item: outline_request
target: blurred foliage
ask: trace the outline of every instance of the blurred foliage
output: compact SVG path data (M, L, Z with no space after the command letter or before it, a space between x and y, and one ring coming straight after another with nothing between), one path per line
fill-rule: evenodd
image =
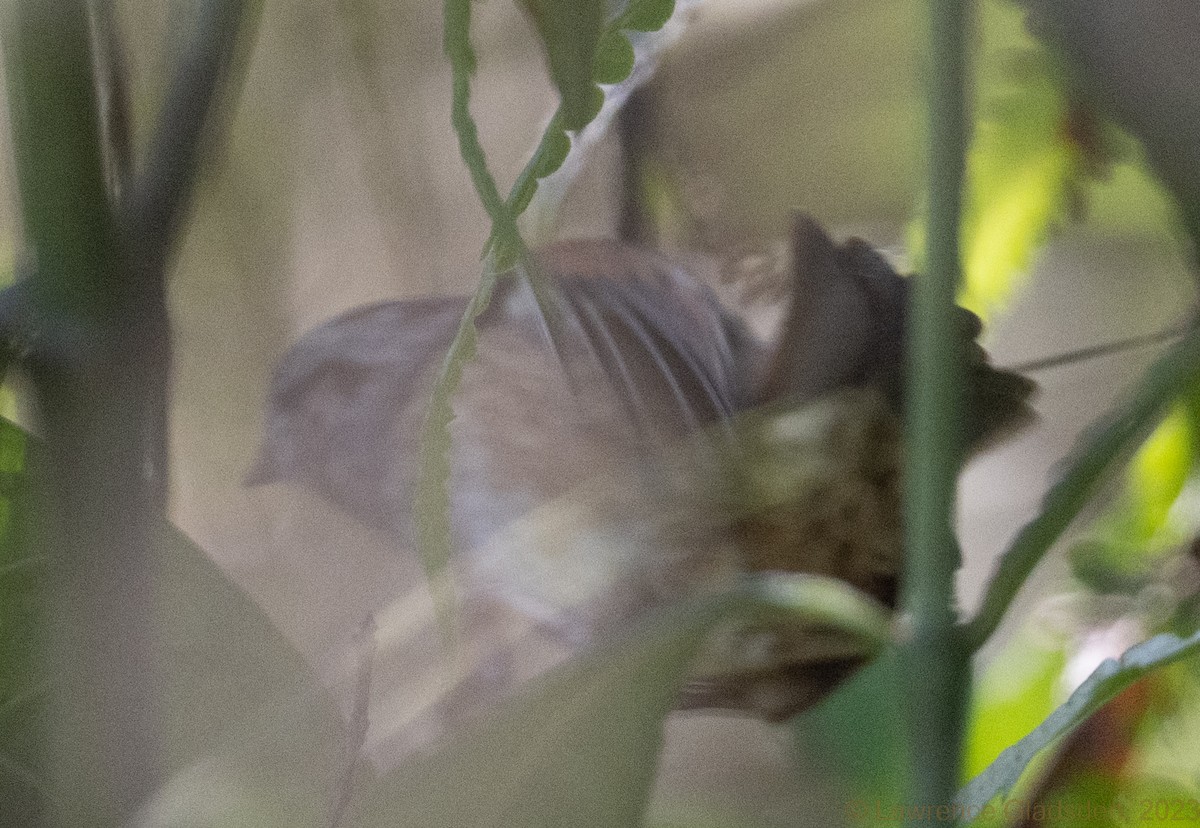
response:
M1150 679L1150 695L1137 737L1129 746L1132 753L1131 770L1139 778L1149 778L1167 781L1190 792L1185 795L1200 799L1200 751L1195 750L1200 741L1200 659L1193 658L1158 673Z
M1200 395L1193 391L1178 402L1132 458L1120 491L1106 512L1091 525L1085 537L1071 547L1070 558L1074 572L1089 588L1103 592L1137 592L1144 587L1162 579L1172 568L1164 569L1200 531L1200 515L1195 508L1175 508L1188 482L1195 475L1200 438Z
M1081 204L1086 180L1102 162L1098 143L1103 128L1088 111L1071 105L1059 71L1047 54L1030 49L1006 54L993 82L998 86L977 123L968 162L968 189L963 224L964 276L960 301L985 319L1002 309L1029 273L1038 250Z
M1156 670L1200 651L1200 631L1185 638L1165 633L1130 648L1118 659L1109 659L1102 663L1072 695L1031 732L1005 749L996 760L967 784L959 794L959 801L977 812L997 797L1009 794L1035 756L1133 684Z
M29 526L19 523L26 505L25 476L25 434L6 421L0 420L0 824L18 824L37 813L45 793L44 779L38 769L37 717L45 701L45 682L41 663L38 621L41 605L39 586L44 582L47 557L39 552L28 536Z
M175 529L164 525L159 532L156 643L163 660L156 680L164 713L161 741L168 767L183 779L198 771L225 776L241 798L280 821L259 821L256 826L316 824L324 815L334 769L329 763L343 737L340 719L324 691L318 688L306 664L262 612L200 549ZM41 722L48 700L43 664L41 624L48 561L33 530L33 482L45 476L43 449L11 422L0 422L0 825L31 825L47 803L50 788L42 770ZM176 787L148 806L161 816L150 821L156 826L195 825L188 809L172 799L180 790ZM203 823L207 826L245 824L246 812L239 808L226 819ZM279 808L286 790L290 809Z
M815 708L796 718L792 725L792 738L798 750L810 755L845 785L845 793L849 800L886 806L903 801L910 775L901 692L901 657L896 649L888 649ZM875 825L873 809L867 808L849 815L863 825Z
M569 0L563 3L552 0L519 0L520 4L533 19L546 52L550 74L561 97L560 113L565 127L572 130L582 128L594 115L595 91L593 77L597 62L597 51L607 10L606 0Z
M959 302L985 320L1005 309L1030 272L1039 251L1056 231L1083 209L1092 179L1107 172L1118 142L1112 128L1076 101L1059 61L1024 30L1022 11L1004 0L981 4L981 45L975 92L978 110L967 160L962 237L963 277ZM912 226L908 245L916 272L921 270L920 252L924 250L924 222L923 218Z
M453 586L446 571L452 555L449 484L451 446L450 425L454 418L452 401L461 380L464 366L474 359L477 349L476 318L487 308L498 276L514 270L529 281L551 340L562 342L559 320L518 229L517 220L533 198L540 180L560 168L572 146L568 133L581 131L599 112L604 103L604 92L592 80L615 84L627 77L634 67L626 30L651 30L663 26L674 11L674 0L630 0L601 26L606 3L601 0L561 3L521 0L534 21L548 56L550 75L560 93L560 105L506 199L502 201L470 109L470 81L476 69L476 56L471 43L471 0L445 0L444 47L453 72L451 119L462 156L480 200L491 221L491 233L485 247L483 272L434 383L420 442L420 472L413 504L418 552L438 606L438 613L449 641L453 641L454 615ZM631 59L612 59L614 51Z
M635 54L629 39L629 32L652 32L662 28L674 12L675 0L629 0L614 14L607 17L591 45L590 27L572 31L571 42L580 41L566 50L548 36L548 29L578 26L568 8L570 4L547 3L540 13L533 12L534 3L522 1L537 22L550 65L550 73L560 94L560 107L546 129L532 157L518 176L510 192L507 205L518 216L528 207L536 192L538 181L559 170L572 147L571 133L578 133L596 117L604 103L605 93L598 84L611 85L620 83L630 77L635 65ZM566 18L566 22L556 23L560 14ZM594 5L607 6L603 1Z
M1061 701L1060 682L1068 658L1061 644L1055 645L1044 632L1029 624L1006 645L1002 652L992 660L979 678L970 715L964 774L968 780L980 773L1006 749L1041 723Z
M377 783L358 802L352 824L366 826L500 826L516 828L556 825L638 825L654 779L663 718L673 705L683 675L720 607L711 603L707 606L688 607L541 679L458 738L427 757L408 762Z
M514 696L450 733L450 737L366 787L354 810L353 825L512 826L578 825L619 826L638 825L647 808L657 766L664 718L672 710L697 653L715 627L746 617L801 619L857 633L878 646L887 633L885 618L875 604L835 579L798 575L752 579L741 589L691 601L648 618L615 640L602 642L581 655L531 681Z
M1150 164L1174 195L1190 233L1200 231L1200 179L1196 154L1200 153L1200 65L1191 46L1200 35L1200 6L1181 0L1148 6L1132 0L1107 0L1103 5L1081 0L1025 0L1030 27L1067 58L1073 79L1094 106L1100 108L1140 140Z

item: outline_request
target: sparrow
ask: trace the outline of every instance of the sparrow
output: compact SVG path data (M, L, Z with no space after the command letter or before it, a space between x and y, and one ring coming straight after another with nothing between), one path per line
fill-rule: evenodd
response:
M453 405L450 493L454 577L475 630L496 630L497 612L524 619L571 652L603 639L673 602L727 588L746 573L813 573L841 579L893 609L904 564L901 491L905 349L911 287L876 250L858 238L837 244L811 217L799 215L792 225L789 299L778 333L764 339L686 267L652 251L608 240L562 241L534 253L554 300L554 318L548 322L526 279L502 278L478 325L478 357L466 366ZM435 379L470 299L466 296L385 302L352 311L303 336L280 361L269 392L263 449L248 482L300 484L410 549L415 541L412 514L422 426ZM723 631L679 695L680 709L722 709L784 720L818 701L867 660L862 645L848 635L808 624L756 621ZM966 434L961 460L1029 422L1032 382L993 366L978 343L981 321L959 308L957 333L968 365L960 396ZM492 662L483 681L504 684L506 670Z

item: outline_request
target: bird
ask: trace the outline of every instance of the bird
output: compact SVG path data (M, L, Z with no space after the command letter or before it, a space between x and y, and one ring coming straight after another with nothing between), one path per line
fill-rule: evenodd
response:
M552 320L525 278L503 278L477 323L479 347L454 396L449 490L454 574L477 630L493 629L497 611L521 618L571 652L605 640L644 616L685 599L725 588L747 573L808 573L840 578L888 608L895 608L904 564L902 520L903 408L911 283L867 242L854 238L838 243L810 215L793 219L788 304L776 335L762 338L692 270L661 253L611 240L559 241L532 254L553 298ZM467 296L383 302L348 312L302 337L279 362L269 391L262 451L247 482L304 486L410 550L422 428L433 385L470 300ZM736 711L780 721L814 705L867 660L860 642L834 630L756 622L726 635L726 659L719 668L699 667L679 693L678 708ZM994 367L977 340L983 327L976 316L958 307L955 330L967 364L960 399L964 425L961 461L1031 421L1034 384L1024 376ZM506 683L494 661L484 682Z

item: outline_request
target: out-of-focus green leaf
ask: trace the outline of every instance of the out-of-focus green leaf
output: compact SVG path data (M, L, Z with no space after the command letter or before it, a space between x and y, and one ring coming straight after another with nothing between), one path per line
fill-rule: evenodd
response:
M597 84L615 84L626 80L634 68L636 57L627 32L654 32L666 24L674 10L674 0L631 0L617 16L608 20L597 37L594 59L587 85L581 85L571 111L566 110L566 99L548 126L534 155L522 170L510 191L507 203L515 215L520 215L530 204L538 188L538 181L559 170L573 145L567 132L580 130L594 120L603 108L606 98L604 90Z
M857 632L876 642L887 635L887 625L873 602L830 578L789 574L754 581L745 588L675 608L643 624L629 634L549 672L491 712L463 726L461 733L442 748L412 759L371 787L350 824L365 826L525 826L576 825L620 828L641 823L655 774L663 719L674 708L680 687L709 631L730 616L803 618Z
M559 91L564 126L568 129L581 129L591 118L593 80L597 50L604 28L607 6L605 0L519 0L520 4L534 21L546 53L551 78Z
M303 660L254 603L184 534L166 525L161 534L162 575L156 594L159 616L157 645L163 654L161 677L164 743L172 776L145 806L137 828L241 828L307 828L328 825L348 738L342 716Z
M449 639L453 633L453 587L447 572L452 550L449 495L451 440L449 428L454 417L452 401L465 367L475 357L478 335L474 321L489 303L497 276L486 266L483 276L441 367L433 390L420 441L420 472L414 497L413 520L423 565L436 599L441 622Z
M544 151L540 158L537 173L537 177L544 177L559 169L569 153L571 148L571 142L566 133L560 130L556 130L547 134ZM515 205L520 210L526 205Z
M1072 547L1070 557L1075 574L1092 588L1102 591L1136 591L1158 576L1165 555L1170 554L1199 529L1194 516L1177 513L1173 508L1195 468L1197 441L1200 436L1193 394L1174 404L1168 414L1135 455L1126 473L1123 489L1107 513L1095 522L1087 536Z
M1059 71L1046 53L1032 50L1003 54L998 81L977 125L967 164L968 183L963 228L964 279L960 302L985 318L1002 309L1030 269L1035 255L1066 217L1091 167L1091 134L1098 131L1087 111L1072 108Z
M444 750L410 761L374 785L358 807L351 824L359 826L463 826L516 828L554 825L627 826L640 824L657 764L662 719L672 708L682 677L710 625L719 614L712 604L665 619L630 638L553 672L465 732Z
M674 12L675 0L630 0L616 22L617 27L630 31L647 32L657 31L663 27Z
M167 793L155 799L153 826L196 825L316 826L325 823L342 738L340 717L302 659L253 602L237 588L211 560L179 531L164 524L160 533L155 647L161 661L155 683L160 690L163 759L170 772L180 775L166 787L175 792L197 773L224 776L253 807L253 817L233 799L225 804L225 819L195 822L196 809L171 805ZM48 557L37 550L28 480L40 474L42 448L11 423L0 419L0 825L34 825L50 789L38 767L40 726L51 684L44 674L39 622ZM217 808L211 786L197 797Z
M1109 776L1090 771L1076 776L1063 788L1047 791L1044 795L1028 799L1018 797L1007 800L999 810L1000 815L1008 817L1008 822L1018 819L1056 824L1077 824L1097 828L1129 824L1128 820L1122 820L1123 804L1118 799L1119 781Z
M17 524L25 502L25 434L9 423L0 419L0 824L21 824L37 811L45 794L44 781L38 767L37 718L45 702L45 684L39 650L38 618L41 594L38 587L44 582L47 560L30 542L24 527Z
M1196 367L1200 358L1200 331L1189 331L1183 339L1151 365L1128 399L1102 419L1089 427L1064 465L1065 471L1044 498L1041 512L1022 528L1002 557L990 582L978 615L968 623L964 633L969 646L978 649L998 627L1010 603L1033 568L1070 523L1076 518L1095 490L1124 457L1140 445L1143 436L1170 405L1195 384Z
M1030 270L1038 251L1079 204L1089 177L1102 168L1110 146L1109 128L1072 99L1063 74L1053 57L1023 30L1023 14L1009 2L990 2L982 5L984 47L995 49L982 60L975 93L981 102L967 161L961 238L963 271L959 302L985 319L1003 310ZM924 220L914 226L908 249L923 251Z
M1007 748L1033 729L1053 711L1060 698L1059 684L1066 661L1066 655L1061 646L1051 646L1037 631L1028 628L1015 637L988 667L978 683L969 720L964 772L969 780L980 773Z
M1200 660L1190 659L1155 676L1156 695L1144 718L1133 747L1135 769L1140 776L1160 784L1168 782L1192 788L1191 798L1200 799L1196 788L1200 787L1200 682L1196 677Z
M1142 775L1121 785L1114 793L1108 811L1109 825L1119 828L1133 824L1166 828L1170 826L1200 826L1200 793L1195 784L1185 785L1171 779Z
M845 780L855 803L861 803L863 809L850 811L847 815L862 825L876 825L876 806L886 810L903 803L909 780L907 741L904 726L904 712L901 708L901 663L897 651L888 649L815 708L797 717L793 724L793 740L797 749L824 765L835 777Z
M611 29L606 32L599 45L597 52L594 77L598 83L609 84L618 83L628 77L634 66L635 57L632 45L624 33L616 29Z
M1026 736L1006 749L988 768L974 778L959 793L955 801L977 813L996 797L1009 793L1038 753L1074 728L1102 706L1138 680L1154 670L1200 651L1200 631L1184 639L1171 634L1162 634L1129 649L1117 660L1109 659L1102 663L1072 695L1037 727Z
M1091 102L1106 111L1141 141L1151 164L1175 194L1193 226L1200 211L1200 63L1196 59L1195 43L1200 39L1200 5L1184 0L1148 4L1132 0L1107 0L1103 4L1081 0L1024 0L1032 29L1062 52L1080 88L1087 93Z

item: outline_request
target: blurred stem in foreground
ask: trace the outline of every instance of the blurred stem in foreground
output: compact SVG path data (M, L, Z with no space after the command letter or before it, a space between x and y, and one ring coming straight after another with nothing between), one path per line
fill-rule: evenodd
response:
M27 313L37 336L29 366L51 462L37 530L51 557L52 571L44 603L49 698L44 757L61 824L114 825L161 781L152 652L153 570L151 529L159 496L143 468L148 456L145 413L153 404L146 379L164 352L147 338L150 318L166 308L133 307L118 230L105 187L86 3L81 0L23 0L13 5L5 22L4 41L17 170L28 250L32 262Z
M907 649L909 739L913 771L912 804L940 806L951 802L959 779L965 704L970 682L969 655L961 643L955 624L953 581L959 558L952 522L963 435L957 405L963 374L963 356L955 340L955 300L960 274L960 220L967 135L965 34L969 6L967 0L932 0L929 4L928 137L927 165L929 216L925 273L916 282L910 345L910 395L907 412L905 527L908 558L904 603L912 618L912 638Z
M165 280L170 255L185 216L211 105L229 66L245 0L214 0L204 5L190 48L178 66L141 174L118 202L106 185L87 0L15 0L5 10L3 40L16 165L25 229L28 281L8 294L18 306L3 333L31 336L28 364L50 460L35 528L52 561L44 605L45 666L50 694L42 753L59 824L112 826L128 817L165 777L155 632L156 533L166 501L165 434L170 359Z

